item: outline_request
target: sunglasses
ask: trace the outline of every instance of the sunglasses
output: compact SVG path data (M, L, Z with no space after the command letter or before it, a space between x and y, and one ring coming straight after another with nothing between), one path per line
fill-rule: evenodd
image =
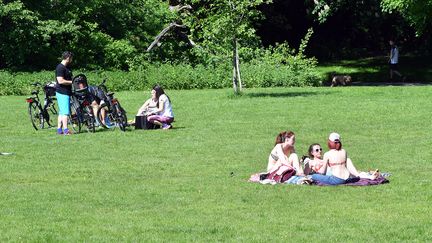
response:
M315 153L316 152L322 151L322 148L318 148L320 149L315 149Z

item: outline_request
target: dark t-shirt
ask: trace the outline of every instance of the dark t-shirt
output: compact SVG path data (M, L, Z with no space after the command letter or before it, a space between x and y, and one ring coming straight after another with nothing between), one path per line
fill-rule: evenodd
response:
M55 73L56 81L56 92L67 95L72 95L72 86L70 85L59 84L57 78L58 77L62 77L66 80L72 80L72 70L60 63L60 64L57 65Z
M100 101L105 99L104 93L102 89L97 86L89 86L88 88L89 92L94 98L99 104L100 102Z

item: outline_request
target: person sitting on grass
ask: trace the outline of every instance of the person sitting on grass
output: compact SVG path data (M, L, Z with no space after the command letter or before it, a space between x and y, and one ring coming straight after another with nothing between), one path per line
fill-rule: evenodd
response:
M158 105L158 100L156 97L156 93L153 89L151 92L151 98L150 98L147 100L145 102L139 109L136 115L137 116L146 116L150 114L155 113L156 110Z
M147 121L156 125L158 125L162 127L162 129L168 129L173 128L171 124L174 120L174 114L173 112L170 98L166 95L162 87L158 85L155 85L152 89L152 98L154 94L154 96L157 101L155 109L151 110L151 111L147 118Z
M97 116L97 112L99 108L103 103L104 105L104 98L105 100L104 92L100 87L92 85L88 85L87 83L87 79L85 75L80 75L82 76L78 77L76 81L78 84L79 91L85 91L84 95L86 100L90 103L95 119ZM110 127L111 125L109 121L105 119L106 115L106 113L105 109L101 109L101 121L106 127Z
M331 168L331 175L313 174L311 178L314 181L319 182L324 184L333 185L345 184L351 176L357 177L361 177L361 175L354 166L350 158L349 159L347 153L342 147L341 139L339 134L334 132L329 135L328 142L328 146L330 150L324 154L324 164L320 170L325 172L327 168ZM372 177L368 179L373 179Z
M309 146L308 153L308 157L304 158L302 161L304 165L304 172L306 175L318 173L319 174L326 174L326 172L323 167L324 163L324 162L322 158L322 148L320 144L318 143L314 143ZM326 171L329 171L328 167Z
M292 167L296 171L296 175L304 175L303 170L300 164L298 156L295 152L294 143L295 145L295 136L294 132L290 131L285 131L278 134L276 138L275 145L270 154L268 160L267 172L271 172L274 170L279 168L279 166L283 164Z

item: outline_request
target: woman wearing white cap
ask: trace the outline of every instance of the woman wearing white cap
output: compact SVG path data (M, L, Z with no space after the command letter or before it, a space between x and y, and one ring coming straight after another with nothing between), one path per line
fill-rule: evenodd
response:
M322 170L331 169L332 175L312 174L312 180L326 184L333 185L337 185L346 183L348 178L352 175L358 177L359 173L354 166L351 160L348 158L347 153L342 147L341 139L339 133L331 133L328 139L328 146L330 150L324 154L324 159L323 157L324 164Z

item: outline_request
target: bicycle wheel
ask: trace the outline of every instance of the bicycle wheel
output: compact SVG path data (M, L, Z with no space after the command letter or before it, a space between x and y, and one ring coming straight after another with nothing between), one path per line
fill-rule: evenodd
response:
M79 133L81 130L82 122L81 124L82 119L80 118L81 116L80 108L78 107L76 103L72 102L71 101L70 109L70 113L68 119L68 125L74 132L75 133Z
M82 126L81 130L84 129L88 132L94 133L95 131L95 119L92 113L92 110L88 107L84 107L82 116L83 118L82 122Z
M56 126L56 124L58 117L58 113L56 108L55 107L56 104L54 102L50 102L46 109L47 111L47 117L46 121L49 126L52 127Z
M108 129L115 129L116 125L116 120L114 115L112 111L110 111L107 104L105 103L98 108L97 114L97 118L101 126ZM102 118L102 116L104 111L105 117L105 119Z
M127 126L127 118L125 110L119 105L121 104L118 104L114 105L114 112L116 112L117 116L117 123L119 127L122 131L125 131Z
M35 101L30 103L28 109L29 115L33 126L35 130L42 129L44 126L44 119L42 113L42 111L39 106L39 103Z

